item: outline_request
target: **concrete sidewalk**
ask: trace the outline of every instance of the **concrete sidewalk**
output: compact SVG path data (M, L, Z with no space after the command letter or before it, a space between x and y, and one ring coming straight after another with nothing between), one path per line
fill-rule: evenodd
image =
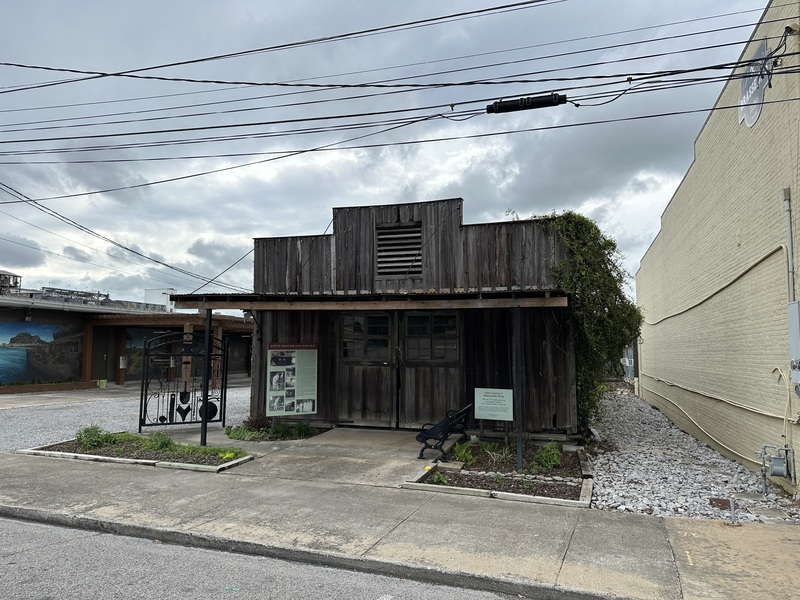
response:
M668 519L584 509L401 489L399 485L424 469L425 462L415 459L419 448L412 432L355 430L360 443L354 444L353 430L337 430L310 440L246 445L228 440L218 427L209 430L209 444L225 443L246 447L256 455L255 460L220 474L0 453L0 516L33 520L188 545L269 556L532 597L728 598L791 597L796 586L784 583L784 577L800 569L800 528L789 524L746 524L735 528L718 521ZM196 443L198 431L182 431L180 435Z

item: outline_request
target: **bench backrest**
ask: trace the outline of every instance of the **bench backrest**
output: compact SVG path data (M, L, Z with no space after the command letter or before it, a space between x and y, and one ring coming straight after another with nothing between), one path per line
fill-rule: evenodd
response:
M469 404L456 412L449 416L449 422L454 425L463 424L467 419L469 413L469 409L473 406Z

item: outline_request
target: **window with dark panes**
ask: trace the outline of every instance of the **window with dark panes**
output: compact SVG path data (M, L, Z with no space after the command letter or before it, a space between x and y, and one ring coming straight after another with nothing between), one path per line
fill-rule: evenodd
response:
M426 360L457 361L459 357L458 348L458 336L457 315L448 313L442 314L430 313L432 314L415 314L406 316L406 358L410 360Z
M342 316L342 326L341 357L347 359L385 361L389 360L390 320L388 315L355 313Z

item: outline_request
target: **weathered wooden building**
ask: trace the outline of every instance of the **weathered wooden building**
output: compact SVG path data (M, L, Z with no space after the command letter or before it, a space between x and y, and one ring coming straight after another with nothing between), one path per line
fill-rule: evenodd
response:
M516 377L524 407L524 427L530 431L575 431L576 406L567 296L554 285L552 268L562 260L562 247L543 221L531 220L463 225L461 198L442 201L333 209L333 234L312 236L255 239L254 295L173 296L181 308L237 308L251 311L255 322L252 413L264 412L269 388L267 358L271 344L312 345L318 349L317 373L318 401L314 418L334 424L410 428L441 419L447 411L471 404L475 388L513 388ZM515 352L521 367L515 376Z

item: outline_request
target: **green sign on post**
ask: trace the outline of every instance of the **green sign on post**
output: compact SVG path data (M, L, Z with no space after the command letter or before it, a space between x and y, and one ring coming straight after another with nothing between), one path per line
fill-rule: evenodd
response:
M505 421L513 421L513 390L507 389L475 388L475 399L474 403L476 419L481 419Z

